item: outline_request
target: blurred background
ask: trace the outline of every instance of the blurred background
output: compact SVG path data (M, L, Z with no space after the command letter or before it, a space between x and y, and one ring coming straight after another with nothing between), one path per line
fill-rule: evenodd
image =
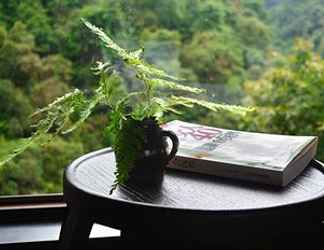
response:
M49 103L73 88L86 89L90 95L92 89L97 86L98 79L90 69L96 61L104 58L119 63L82 24L81 17L102 28L118 43L128 49L145 48L145 59L150 63L158 65L170 74L187 79L185 84L209 89L204 98L215 102L256 107L255 111L242 118L226 112L210 113L198 108L185 110L181 117L168 115L166 120L178 119L231 129L297 135L319 135L320 143L317 158L324 161L324 103L321 98L324 94L324 0L118 0L0 0L0 153L12 149L19 138L29 136L31 132L29 115L37 108ZM54 193L62 191L62 174L65 167L74 159L88 152L109 146L109 136L103 136L103 131L109 122L109 116L100 107L84 126L73 134L58 138L52 143L43 148L36 145L0 170L0 195ZM121 92L136 88L136 82L132 81L128 71L115 81L122 82Z

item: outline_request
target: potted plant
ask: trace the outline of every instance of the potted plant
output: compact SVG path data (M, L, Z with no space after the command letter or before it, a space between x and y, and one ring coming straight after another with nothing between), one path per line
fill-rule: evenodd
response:
M89 97L83 91L76 89L58 98L47 106L36 111L32 116L35 121L35 131L29 138L23 139L18 147L0 162L0 166L4 164L23 152L30 146L35 143L43 145L52 140L56 135L70 133L84 123L98 105L108 106L110 115L110 120L107 130L112 137L112 145L116 158L116 180L111 190L115 189L117 185L122 184L133 178L142 181L160 179L163 174L164 167L167 163L176 153L178 140L175 135L170 132L164 131L159 126L165 113L172 112L179 114L178 107L182 106L190 108L196 105L201 106L213 111L226 110L239 113L245 113L249 108L237 106L219 104L184 96L185 92L193 95L200 94L206 90L179 84L182 80L169 75L162 70L145 62L142 58L143 48L132 51L126 50L114 42L104 31L83 19L84 24L99 38L107 49L122 61L124 65L134 73L134 77L142 83L142 89L130 92L122 96L119 95L115 80L119 73L115 65L108 61L100 62L93 68L95 74L99 75L98 87L93 91L93 95ZM170 137L173 142L173 148L169 154L166 150L167 146L165 137ZM171 90L164 94L160 94L159 89L167 89Z

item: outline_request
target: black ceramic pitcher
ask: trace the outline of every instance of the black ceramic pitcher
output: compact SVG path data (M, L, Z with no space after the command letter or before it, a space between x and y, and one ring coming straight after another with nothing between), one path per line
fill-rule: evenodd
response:
M143 121L139 121L138 125L142 129L138 130L143 132L144 138L143 142L144 142L143 152L140 153L138 158L135 163L134 167L130 170L129 178L126 184L156 185L160 184L163 179L165 167L168 163L175 155L178 149L179 141L175 133L171 131L167 131L162 129L154 118L144 119ZM167 138L170 138L172 142L172 147L169 153L168 148Z

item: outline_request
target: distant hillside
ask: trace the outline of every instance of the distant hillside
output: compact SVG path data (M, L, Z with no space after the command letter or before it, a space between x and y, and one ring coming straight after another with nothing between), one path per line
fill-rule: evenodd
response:
M280 3L281 2L283 1L281 0L266 0L265 3L266 7L272 7Z
M323 56L324 52L324 0L310 0L306 1L302 0L266 0L265 4L266 4L270 22L273 27L274 44L283 49L288 50L292 47L293 41L297 38L303 38L313 42L315 50Z

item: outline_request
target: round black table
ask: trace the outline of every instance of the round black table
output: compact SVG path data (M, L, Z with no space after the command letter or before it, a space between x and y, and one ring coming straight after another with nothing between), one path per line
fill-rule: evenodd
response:
M121 230L121 237L128 241L137 240L160 242L179 242L185 245L196 244L219 244L233 243L237 245L244 244L251 244L259 241L264 243L267 238L271 243L274 237L290 233L290 235L304 234L320 227L324 212L324 175L322 171L323 165L317 161L312 161L302 174L286 187L282 188L247 182L172 170L166 170L163 182L159 187L146 188L134 185L118 187L111 196L109 192L114 180L115 162L114 152L110 149L104 149L86 155L76 160L66 169L64 177L64 198L67 204L68 212L62 227L60 235L60 249L84 249L94 222Z

